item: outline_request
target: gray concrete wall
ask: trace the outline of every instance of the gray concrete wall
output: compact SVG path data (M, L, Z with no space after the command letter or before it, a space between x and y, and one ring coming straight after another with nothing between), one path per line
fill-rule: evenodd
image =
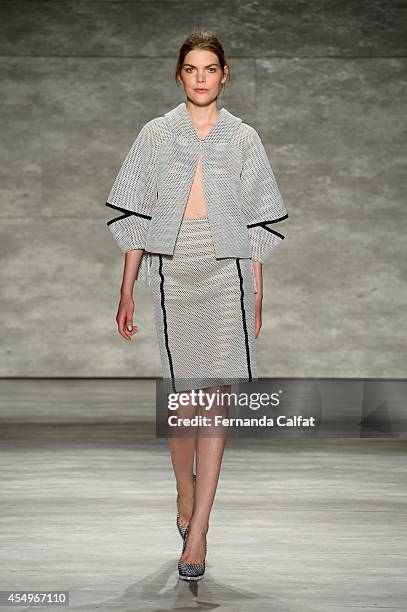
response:
M1 134L1 307L2 315L0 376L160 376L159 352L152 320L150 291L143 286L135 287L136 319L140 331L129 345L117 334L115 321L123 259L105 223L112 216L104 203L119 166L142 124L183 101L183 90L176 87L173 77L178 47L194 26L216 30L229 55L233 79L220 102L259 130L269 154L290 216L281 229L287 238L264 266L265 286L263 328L257 341L259 376L368 376L401 377L406 375L406 127L406 4L394 1L307 2L181 1L4 1L0 4Z

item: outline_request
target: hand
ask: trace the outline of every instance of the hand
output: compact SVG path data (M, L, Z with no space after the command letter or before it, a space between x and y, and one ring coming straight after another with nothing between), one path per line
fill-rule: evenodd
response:
M138 331L137 325L133 325L134 302L131 296L122 297L119 304L116 320L118 326L118 330L125 340L131 341L132 335ZM130 326L130 329L127 327Z
M260 332L260 330L262 326L262 302L263 296L262 291L258 291L255 295L255 337L257 338Z

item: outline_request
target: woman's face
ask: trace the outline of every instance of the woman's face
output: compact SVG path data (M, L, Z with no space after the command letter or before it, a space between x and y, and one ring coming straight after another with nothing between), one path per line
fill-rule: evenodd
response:
M199 105L206 105L216 99L220 93L222 81L226 79L227 69L226 65L224 73L221 69L217 55L211 51L199 49L195 49L186 54L180 74L180 79L183 84L186 96L190 100Z

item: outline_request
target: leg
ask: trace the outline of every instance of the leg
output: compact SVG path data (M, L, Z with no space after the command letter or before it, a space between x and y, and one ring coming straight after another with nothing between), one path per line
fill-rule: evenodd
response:
M187 526L190 520L192 513L194 501L194 490L195 486L192 477L196 438L180 438L170 437L169 441L172 464L176 479L176 486L178 494L178 508L180 516L179 519L180 523L183 527Z
M193 471L194 457L196 449L196 437L192 429L187 436L182 434L179 438L176 435L168 437L172 464L176 480L176 485L178 496L177 500L178 506L180 524L185 528L188 524L191 518L194 502L194 495L195 485L192 477ZM187 417L193 416L195 411L195 407L185 406L177 410L178 416Z
M216 427L216 437L205 437L205 432L197 437L196 446L196 474L195 497L192 516L189 525L189 532L185 549L180 559L181 563L201 563L204 558L204 547L205 537L209 528L209 518L216 492L225 445L226 439L226 428ZM226 392L230 391L230 386L207 389L207 391L214 390ZM217 414L221 413L224 409L218 406Z

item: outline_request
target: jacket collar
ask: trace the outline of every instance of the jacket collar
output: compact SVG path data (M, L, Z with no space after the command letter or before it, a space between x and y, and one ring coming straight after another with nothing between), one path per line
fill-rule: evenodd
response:
M235 116L223 107L219 110L220 114L214 126L204 139L199 138L192 122L192 118L184 101L177 106L169 111L164 115L173 131L179 136L184 139L205 143L224 142L229 140L242 122L241 118Z

